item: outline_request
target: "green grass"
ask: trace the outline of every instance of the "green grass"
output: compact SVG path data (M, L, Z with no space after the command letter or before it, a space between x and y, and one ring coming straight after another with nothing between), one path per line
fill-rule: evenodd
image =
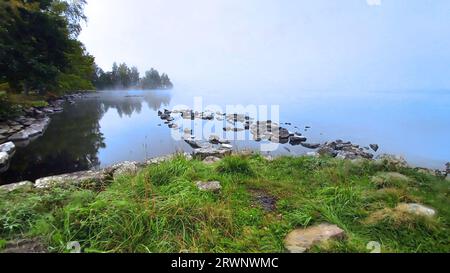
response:
M450 188L448 182L434 176L423 174L408 168L398 170L391 166L367 161L355 163L327 158L297 157L282 157L270 162L258 155L229 157L212 165L207 165L197 160L189 161L181 157L176 157L171 161L149 166L133 177L127 176L118 178L101 191L83 188L54 189L46 191L31 190L24 192L0 193L0 247L9 240L24 238L39 238L46 243L52 252L66 252L67 242L79 241L84 252L284 252L283 241L287 233L297 228L328 222L337 225L346 231L347 239L314 248L312 252L368 252L366 246L370 241L381 242L383 252L450 252ZM400 202L418 202L435 208L438 212L437 218L429 219L397 213L394 209ZM277 198L276 211L265 212L252 195L255 190ZM400 172L409 178L408 182L385 181L382 188L371 177L392 171ZM201 192L195 186L195 181L220 181L223 187L220 194Z

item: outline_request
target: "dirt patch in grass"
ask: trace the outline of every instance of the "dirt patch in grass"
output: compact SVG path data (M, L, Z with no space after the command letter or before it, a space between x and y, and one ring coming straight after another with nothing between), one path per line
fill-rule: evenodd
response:
M278 208L276 207L278 199L270 194L263 190L255 189L251 189L250 192L253 198L254 202L254 206L258 206L263 208L265 212L273 212Z
M22 240L17 240L9 242L8 242L2 250L0 250L0 253L48 253L48 250L46 246L38 239L20 239Z

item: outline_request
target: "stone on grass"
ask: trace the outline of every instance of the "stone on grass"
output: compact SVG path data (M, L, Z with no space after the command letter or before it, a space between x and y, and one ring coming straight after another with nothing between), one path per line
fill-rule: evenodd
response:
M304 229L297 229L288 234L284 242L285 247L289 253L304 253L308 251L315 246L325 243L330 240L340 240L345 239L346 236L344 231L337 226L326 223Z
M420 216L429 217L433 217L436 215L436 211L433 209L420 204L414 203L408 203L410 204L404 203L400 203L396 208L396 210L401 211L407 212L413 214Z
M101 184L108 179L109 174L104 171L83 171L79 172L48 177L42 178L35 181L35 187L39 189L48 189L54 187L75 185L76 186L86 183Z
M217 193L220 192L221 188L222 188L220 182L216 181L208 182L198 181L196 184L199 190L204 191Z
M220 158L212 156L210 156L208 157L203 160L204 163L210 165L208 164L213 164L221 160Z
M113 166L114 171L113 174L113 178L115 179L121 176L127 175L129 176L136 175L138 171L138 163L136 162L131 162L127 161Z
M376 158L378 162L384 163L397 168L404 168L408 167L408 163L407 162L403 157L398 155L382 154Z
M27 189L31 189L35 186L34 185L32 182L28 181L24 181L22 182L11 184L0 186L0 191L12 192L18 190Z

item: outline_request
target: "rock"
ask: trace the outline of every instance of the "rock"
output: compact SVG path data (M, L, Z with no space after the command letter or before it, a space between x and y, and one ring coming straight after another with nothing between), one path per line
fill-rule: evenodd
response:
M46 189L54 187L73 185L80 185L85 183L89 183L91 182L97 184L101 184L108 179L109 175L108 172L102 171L85 171L48 177L42 178L35 181L35 187L39 189Z
M320 147L320 144L305 143L301 143L302 146L309 149L316 149Z
M320 157L320 154L317 152L309 152L305 154L307 155L305 156L314 157Z
M333 149L333 148L326 146L321 146L317 152L319 155L324 156L336 157L338 153L338 152Z
M189 139L184 139L184 141L188 144L194 149L207 148L211 148L211 144L208 142L204 141L200 141Z
M202 112L201 118L204 120L213 120L214 118L214 113L210 112L204 112L203 114Z
M48 125L50 121L50 119L49 118L46 118L38 120L35 123L19 132L14 134L8 138L11 141L21 141L26 140L32 137L40 134L44 132Z
M202 160L208 157L212 156L222 158L224 157L232 154L232 150L228 149L218 148L208 147L210 148L201 148L195 149L193 153L194 157L197 157L201 159Z
M35 186L34 185L32 182L28 181L23 181L25 182L22 182L11 184L0 186L0 191L12 192L17 190L26 189L31 189Z
M300 145L301 144L306 141L307 141L307 138L302 136L296 135L292 136L291 135L289 143L294 146Z
M208 156L210 157L206 157L203 161L204 163L208 165L213 164L221 160L220 158L212 156Z
M402 211L406 212L420 216L429 217L433 217L436 215L436 211L433 209L420 204L412 203L409 204L405 203L400 203L396 208L397 211Z
M210 182L206 182L198 181L196 184L199 190L204 191L218 193L222 188L220 182L216 181Z
M10 158L9 154L5 152L0 152L0 169L2 169L7 166Z
M397 155L383 154L376 158L378 162L379 162L398 168L404 168L408 167L408 164L406 160L402 157Z
M212 144L219 144L221 143L220 138L220 137L215 135L211 135L209 138L209 142Z
M369 146L373 151L377 152L379 149L379 145L375 144L370 144Z
M8 143L1 144L0 147L0 152L5 152L9 155L13 154L15 152L15 148L16 148L14 143L12 142L6 142Z
M121 176L127 175L129 176L136 175L138 171L138 163L136 162L131 162L127 161L116 165L112 167L114 170L113 174L113 178L115 179Z
M9 132L10 128L9 126L5 126L3 127L4 126L0 127L0 135L3 134L7 134Z
M161 163L172 159L176 156L179 156L179 154L171 154L173 155L169 155L157 157L147 160L144 165L152 165ZM182 156L184 156L186 160L192 160L192 156L191 155L187 153L183 153Z
M23 240L19 240L8 242L3 249L4 250L0 250L0 253L20 254L35 253L48 253L48 248L38 239L21 239Z
M340 240L345 239L346 236L344 231L335 225L327 224L323 224L315 226L304 229L299 229L295 230L288 234L284 241L284 245L288 252L293 253L303 253L308 252L311 248L315 246L326 242L330 240Z

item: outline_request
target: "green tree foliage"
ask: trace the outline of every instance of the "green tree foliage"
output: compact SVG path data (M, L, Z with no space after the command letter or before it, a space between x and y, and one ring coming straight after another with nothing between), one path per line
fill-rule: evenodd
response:
M86 18L82 11L86 0L0 0L0 82L7 82L13 90L24 91L26 95L30 91L36 91L42 94L49 92L59 92L93 88L92 80L94 58L87 53L83 46L76 38L81 30L80 22Z
M131 88L152 89L169 89L173 88L173 85L167 74L164 73L160 75L156 69L152 69L146 72L143 78L140 78L140 73L136 67L129 68L125 63L120 64L114 63L110 72L104 72L102 69L95 65L93 67L93 82L96 88L100 90L111 89L127 89Z

